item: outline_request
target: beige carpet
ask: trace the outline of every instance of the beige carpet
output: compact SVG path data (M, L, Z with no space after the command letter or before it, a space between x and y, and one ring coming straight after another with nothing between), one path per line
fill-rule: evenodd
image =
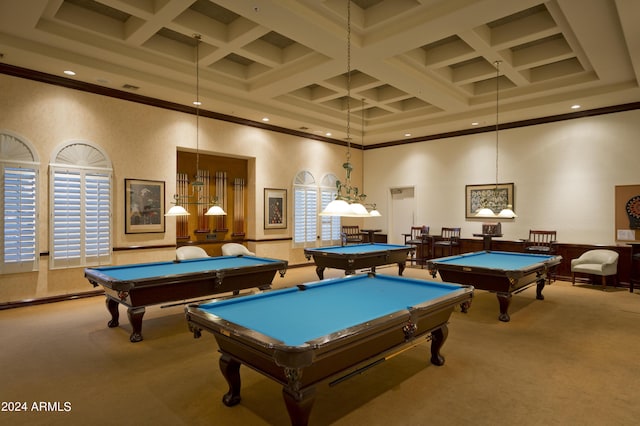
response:
M442 350L447 362L441 367L430 365L428 343L408 351L336 387L321 386L309 421L313 425L636 425L640 418L640 296L619 288L603 292L600 288L557 281L544 289L545 301L535 301L535 287L513 296L510 323L498 322L498 303L494 294L477 291L469 313L453 312L449 336ZM103 296L46 305L0 311L2 349L0 353L0 425L113 425L117 424L158 425L288 425L289 421L278 384L242 366L242 403L230 409L220 402L228 387L218 368L218 357L214 337L208 333L195 340L188 331L181 306L166 308L148 307L143 324L144 342L129 344L130 327L122 307L120 328L106 328L108 316ZM4 412L14 401L26 402L30 411L34 402L60 403L62 411L68 401L71 411L39 412ZM282 286L315 280L314 267L290 269L285 278L275 277L274 284ZM428 279L426 270L408 269L404 275ZM397 268L383 268L379 272L397 274ZM341 271L327 271L327 277L341 276Z

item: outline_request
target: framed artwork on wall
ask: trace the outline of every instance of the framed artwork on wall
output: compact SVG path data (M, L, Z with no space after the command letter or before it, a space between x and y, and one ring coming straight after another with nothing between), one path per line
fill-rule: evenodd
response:
M497 215L501 210L511 206L511 209L515 211L514 196L514 183L500 183L496 184L470 185L465 185L465 218L474 218L478 209L485 207L489 208Z
M282 189L264 188L264 229L287 229L287 193L286 189Z
M125 179L125 234L148 233L165 233L165 181L158 181L134 179Z

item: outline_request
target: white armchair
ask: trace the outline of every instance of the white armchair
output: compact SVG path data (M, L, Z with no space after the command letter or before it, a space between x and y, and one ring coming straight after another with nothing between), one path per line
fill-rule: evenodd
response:
M207 253L203 248L196 246L182 246L176 249L176 256L177 260L181 260L201 258L209 257Z
M579 258L571 260L572 285L575 285L575 274L578 273L593 275L598 275L602 277L602 281L603 291L606 287L606 276L614 276L614 285L616 281L618 260L619 254L613 250L599 249L584 252Z
M255 256L255 254L247 249L244 245L237 243L227 243L221 246L222 256L235 256L242 255L251 256Z

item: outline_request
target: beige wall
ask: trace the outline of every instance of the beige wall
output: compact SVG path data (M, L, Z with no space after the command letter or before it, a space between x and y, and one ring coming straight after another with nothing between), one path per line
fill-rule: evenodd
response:
M640 184L640 110L502 131L500 135L499 181L515 183L517 219L501 221L505 239L526 238L529 228L554 228L561 242L608 244L614 243L614 185ZM28 139L37 149L41 164L40 183L40 252L48 252L48 164L55 148L70 140L81 139L99 145L111 159L114 170L114 248L175 244L175 221L168 217L165 234L124 234L124 178L134 178L166 181L167 204L175 190L176 154L177 149L196 149L194 116L7 76L0 75L0 129L8 130ZM200 120L200 150L212 154L238 156L249 159L247 239L259 241L248 246L259 255L287 259L291 265L306 262L301 249L293 249L291 241L277 240L292 237L292 179L300 170L309 170L319 181L326 172L342 177L346 149L340 146L204 118ZM480 220L464 219L464 188L466 184L494 183L495 179L495 134L488 133L365 151L365 185L368 201L376 202L384 217L368 219L362 225L389 230L390 187L416 186L416 224L428 224L434 232L443 226L461 226L464 238L480 230ZM0 303L91 290L81 268L49 271L47 257L43 255L39 272L0 276ZM288 228L284 230L263 230L263 191L264 187L288 189ZM119 264L173 259L174 249L163 249L115 251L113 261ZM353 155L355 185L359 185L362 172L361 155Z
M553 229L558 231L558 240L564 243L615 244L614 189L616 185L640 184L640 110L615 113L502 131L499 134L499 182L515 182L515 208L518 218L501 221L504 238L511 239L527 238L530 229ZM365 151L365 186L370 199L377 201L383 215L380 219L369 219L371 224L388 231L390 227L390 187L415 186L416 212L416 225L430 225L432 233L439 233L442 226L461 226L463 237L471 238L473 233L480 233L482 219L465 219L465 185L495 183L495 133L485 133L374 150Z
M48 164L55 149L70 140L85 140L102 147L113 164L114 188L113 244L115 248L175 244L175 219L167 218L165 234L124 234L124 179L131 178L166 181L166 203L170 202L175 191L176 153L179 149L196 150L195 116L8 76L0 75L0 129L7 130L27 139L36 147L40 162L40 213L39 252L48 252L49 229L48 224ZM259 242L290 238L292 231L292 184L294 176L301 170L309 170L319 182L324 174L333 173L342 177L346 149L341 146L200 117L199 147L202 152L240 157L249 159L247 239L259 241L248 246L259 255L287 259L292 264L306 262L301 249L293 249L291 240ZM43 256L38 273L1 275L0 303L12 301L92 290L81 269L48 271L48 257ZM283 188L288 190L288 229L263 230L263 188ZM122 264L155 260L168 260L174 257L174 249L114 251L113 263ZM360 171L362 158L358 155L353 158L354 167ZM359 184L358 176L354 176L354 183Z

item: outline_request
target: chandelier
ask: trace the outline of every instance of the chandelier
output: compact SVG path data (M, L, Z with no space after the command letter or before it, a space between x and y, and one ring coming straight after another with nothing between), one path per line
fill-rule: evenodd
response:
M495 186L491 193L490 199L484 199L481 208L476 212L475 217L490 218L515 218L517 216L513 210L511 205L506 204L500 199L498 187L499 183L498 176L499 152L499 69L501 61L495 61L496 75L496 104L495 137ZM497 208L502 208L497 215L489 206Z
M173 205L164 216L187 216L191 214L182 206L189 205L213 205L204 214L208 216L215 216L226 215L226 213L218 203L217 197L213 197L210 201L203 195L204 191L204 182L200 174L199 161L199 119L201 102L199 96L199 57L200 59L199 49L201 38L200 34L194 34L193 36L196 41L196 99L193 103L196 111L196 172L194 180L191 184L192 189L190 195L182 196L175 194Z
M368 217L381 216L377 210L375 204L365 204L366 195L360 192L358 188L351 183L351 174L353 167L351 161L351 0L347 0L347 84L346 107L347 113L346 134L347 146L346 161L342 166L345 171L345 181L336 180L336 184L337 192L334 200L331 201L319 215L324 216L359 217ZM362 133L364 138L364 106L363 109L363 128ZM370 211L364 206L369 206L372 210Z

